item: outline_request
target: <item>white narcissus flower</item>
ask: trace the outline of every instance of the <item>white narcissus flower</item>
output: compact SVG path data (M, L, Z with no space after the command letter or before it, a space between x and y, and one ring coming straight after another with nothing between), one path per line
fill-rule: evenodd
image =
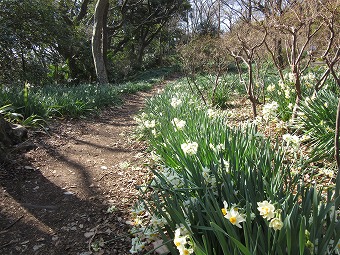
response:
M295 80L295 74L293 73L288 73L288 78L290 82L294 82Z
M242 228L243 227L239 224L242 222L246 221L246 220L243 215L238 212L239 211L234 208L231 208L224 217L229 220L232 224L240 228Z
M181 130L185 127L186 123L186 121L182 120L177 119L179 118L174 118L172 121L172 123L177 130Z
M136 203L134 207L135 208L130 209L130 213L131 212L133 216L142 215L144 212L145 214L145 207L143 203Z
M276 117L277 111L279 106L277 102L273 101L272 103L265 104L262 111L263 113L263 118L267 121L275 117Z
M274 84L270 84L267 88L268 93L269 92L273 92L275 89L275 85Z
M153 135L154 136L156 137L157 136L157 132L156 129L152 129L151 132Z
M281 230L282 226L283 228L283 223L281 219L279 218L274 218L270 221L269 226L269 227L273 228L275 230Z
M193 253L194 252L192 248L189 248L189 249L182 246L178 249L180 253L180 255L188 255Z
M275 217L274 216L275 207L267 201L265 199L265 201L257 203L258 207L257 209L260 211L260 215L264 218L268 220L269 220Z
M188 142L190 143L185 143L181 145L181 149L182 149L184 153L191 156L196 154L197 153L198 145L196 142Z
M300 145L300 140L298 136L289 134L289 133L282 135L283 140L287 143L287 145L291 146L294 150L298 150L298 149Z
M181 235L181 227L180 227L175 230L175 232L174 243L178 250L180 254L181 255L188 255L193 253L193 249L192 248L190 245L187 240L188 240L189 236L187 235Z
M205 166L202 170L202 175L204 179L207 184L212 184L210 185L215 186L216 182L216 180L215 176L210 173L212 173L210 169L206 167Z
M180 230L178 227L175 232L174 243L176 247L180 247L185 245L187 243L186 236L181 236L180 234Z
M155 121L156 120L150 120L152 121L147 120L144 122L144 126L147 128L154 128L156 124Z
M171 103L170 103L172 107L176 108L176 107L181 105L182 103L181 99L179 99L175 97L171 99Z
M216 146L216 150L219 151L224 151L225 149L225 144L219 144Z

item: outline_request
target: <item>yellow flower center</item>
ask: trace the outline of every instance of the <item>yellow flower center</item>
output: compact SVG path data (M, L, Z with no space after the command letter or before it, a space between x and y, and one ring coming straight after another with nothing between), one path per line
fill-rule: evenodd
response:
M175 242L175 246L178 247L182 244L179 242Z
M188 250L186 249L184 249L183 252L184 255L189 255L190 254Z
M264 213L266 216L269 212L270 211L268 207L264 207L263 209L264 211Z
M229 221L233 224L235 224L237 222L237 218L235 217L230 217Z
M223 208L221 209L221 210L224 216L225 214L226 216L227 212L225 208Z

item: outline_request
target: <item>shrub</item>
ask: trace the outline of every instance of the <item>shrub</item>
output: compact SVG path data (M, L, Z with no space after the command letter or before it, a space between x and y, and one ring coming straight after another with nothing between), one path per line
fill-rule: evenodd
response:
M300 108L300 113L296 121L295 125L305 136L308 143L310 144L311 148L310 156L312 161L316 161L325 158L331 161L334 157L334 147L335 125L338 97L334 93L329 90L322 90L312 97L307 97L301 105Z

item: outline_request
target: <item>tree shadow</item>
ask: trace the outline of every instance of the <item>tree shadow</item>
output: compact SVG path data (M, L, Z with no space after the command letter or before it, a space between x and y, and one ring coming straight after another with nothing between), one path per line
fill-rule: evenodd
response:
M10 178L5 178L0 180L0 187L2 191L0 196L2 205L0 223L0 254L77 254L79 247L83 247L86 252L87 246L84 239L85 226L95 226L97 219L95 216L108 208L100 201L80 198L77 194L58 186L47 178L38 170L33 168L29 163L25 162L24 167L10 166L5 170L11 172ZM97 194L96 190L91 188L91 182L84 166L64 157L60 154L58 159L63 161L73 169L76 169L80 174L82 178L83 186L88 197L95 198ZM16 167L14 170L10 167Z

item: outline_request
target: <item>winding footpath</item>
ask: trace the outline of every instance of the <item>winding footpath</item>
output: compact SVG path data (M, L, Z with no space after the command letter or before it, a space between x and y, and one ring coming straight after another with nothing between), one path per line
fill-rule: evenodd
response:
M44 254L55 255L78 254L82 255L97 254L129 254L130 244L130 239L126 222L129 216L129 209L137 197L136 186L141 184L148 174L147 163L146 145L142 142L133 139L133 134L136 127L134 117L142 107L147 98L157 93L163 88L164 83L156 86L150 91L127 96L124 105L104 110L98 117L78 120L62 120L53 122L50 127L50 135L38 133L29 138L36 145L35 149L25 153L24 158L18 158L17 163L5 169L5 173L0 176L0 254Z

